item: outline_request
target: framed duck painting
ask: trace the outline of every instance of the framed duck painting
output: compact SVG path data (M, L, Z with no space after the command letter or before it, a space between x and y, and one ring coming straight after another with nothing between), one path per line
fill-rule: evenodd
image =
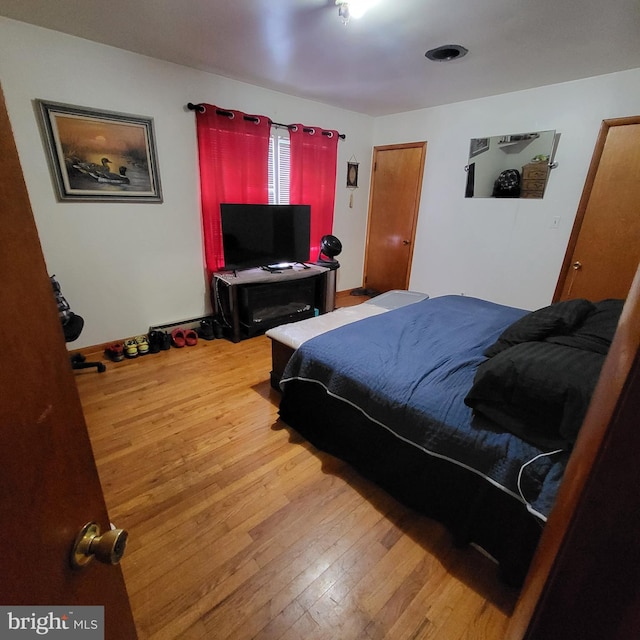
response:
M39 115L47 155L58 200L67 201L162 202L162 197L152 118L100 110L41 100L35 100L36 110Z

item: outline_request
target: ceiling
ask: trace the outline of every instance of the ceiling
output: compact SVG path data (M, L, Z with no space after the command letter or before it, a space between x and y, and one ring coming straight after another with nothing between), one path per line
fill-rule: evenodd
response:
M0 0L0 15L289 94L373 116L408 111L640 67L640 0L495 0L382 0L362 18L343 26L334 0L58 0ZM460 44L470 51L465 57L445 63L426 60L425 51L445 44Z

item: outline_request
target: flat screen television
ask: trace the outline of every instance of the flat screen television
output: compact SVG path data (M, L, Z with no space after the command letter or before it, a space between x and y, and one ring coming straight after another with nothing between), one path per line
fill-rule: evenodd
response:
M221 205L221 220L223 240L224 270L237 270L258 267L281 268L297 262L303 263L309 261L310 247L310 205L222 204Z

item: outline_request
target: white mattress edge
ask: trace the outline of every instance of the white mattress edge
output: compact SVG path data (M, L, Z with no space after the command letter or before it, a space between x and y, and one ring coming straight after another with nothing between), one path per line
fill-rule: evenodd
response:
M282 325L269 329L266 333L267 337L283 344L295 350L303 343L316 336L331 330L362 319L387 312L388 309L368 304L359 304L351 306L339 308L331 312L296 322Z

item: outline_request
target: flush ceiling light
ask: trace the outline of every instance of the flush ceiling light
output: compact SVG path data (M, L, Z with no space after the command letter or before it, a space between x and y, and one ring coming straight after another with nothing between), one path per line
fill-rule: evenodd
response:
M368 10L379 2L379 0L335 0L335 3L338 8L339 15L345 25L347 24L351 18L357 19L363 16Z
M437 47L426 52L425 55L429 60L436 61L449 61L463 57L468 53L468 50L460 45L448 44Z

